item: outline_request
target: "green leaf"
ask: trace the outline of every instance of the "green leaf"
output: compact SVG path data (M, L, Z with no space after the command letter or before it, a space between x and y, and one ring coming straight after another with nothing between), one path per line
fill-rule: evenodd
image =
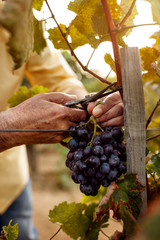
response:
M38 11L40 11L43 5L44 0L33 0L33 8Z
M111 55L111 54L106 53L104 57L105 62L107 63L114 72L116 72L115 65L115 63Z
M49 215L49 220L54 223L58 223L62 224L62 230L70 236L71 238L76 239L81 236L85 236L84 235L88 228L89 224L89 219L84 213L84 209L85 211L87 207L85 204L77 203L73 203L75 202L68 204L67 202L63 202L56 206L55 206L53 210L50 210Z
M33 51L37 52L39 55L46 46L46 42L44 38L43 33L42 22L37 20L34 16L33 18L34 32L34 47Z
M152 11L153 19L155 22L160 23L160 1L158 0L146 0L151 3L151 7Z
M11 224L12 220L11 219L8 225L9 226L4 226L2 227L3 231L2 230L3 238L1 239L12 240L16 240L18 236L19 231L17 222L16 224L12 226Z
M69 48L61 33L60 32L58 27L54 27L56 28L50 29L48 31L49 35L49 39L51 40L54 45L55 48L58 49L62 49L66 50L66 49L68 50ZM66 25L62 24L60 24L60 26L64 34L66 33L66 29L67 29Z
M156 173L160 178L160 153L156 154L151 157L151 159L154 163L153 164L155 168Z
M27 61L29 54L29 53L33 48L33 39L32 8L32 0L22 1L24 0L11 0L9 1L5 1L0 16L0 24L10 32L10 36L8 41L7 44L9 48L9 52L11 55L15 64L14 69L16 69L20 67L23 63Z
M40 93L44 92L48 92L48 88L46 88L42 86L34 85L33 87L29 89L25 86L21 86L19 90L12 96L8 99L8 104L9 102L10 107L13 107L17 105L31 97Z

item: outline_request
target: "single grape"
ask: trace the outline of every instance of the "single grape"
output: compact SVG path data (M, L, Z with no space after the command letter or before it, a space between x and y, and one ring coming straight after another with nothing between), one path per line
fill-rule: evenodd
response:
M108 161L108 162L110 166L110 167L114 168L118 167L120 162L120 158L117 156L113 154L112 153Z
M103 162L107 162L107 156L106 155L102 155L100 158L100 161Z
M83 154L85 159L88 158L89 154L90 156L91 150L90 146L88 146L83 150Z
M78 174L77 179L79 183L83 184L87 183L87 178L85 178L82 174Z
M70 168L70 165L71 163L69 159L66 159L65 163L66 167Z
M76 125L72 125L71 127L70 125L69 131L69 135L72 137L76 137L77 135L77 126Z
M77 130L77 134L78 138L82 140L83 139L84 140L88 139L88 136L89 132L87 128L85 127L79 127Z
M94 189L92 185L90 184L80 184L80 191L83 193L88 196L93 194L94 193Z
M107 144L111 144L113 141L112 134L109 132L103 132L101 135L101 141L103 145Z
M81 141L79 141L79 148L85 149L83 148L87 147L87 142L83 140Z
M118 167L119 172L123 174L125 174L127 170L126 164L122 162L121 161Z
M95 135L92 142L92 146L99 145L101 145L101 135Z
M104 180L104 174L103 174L99 171L97 171L95 175L95 176L100 182L103 178Z
M77 149L74 154L74 159L75 161L82 160L83 160L84 157L83 152L81 149Z
M73 160L74 156L74 152L69 151L67 155L67 160L68 158L71 162Z
M87 165L86 162L79 161L79 163L78 168L83 172L87 169Z
M108 187L110 184L109 180L105 178L101 181L101 185L104 187Z
M78 177L77 173L73 172L71 178L72 176L72 180L76 183L79 183L78 178Z
M124 135L123 130L119 127L114 127L111 131L112 136L116 141L120 141L118 140L122 139L123 135Z
M118 176L118 171L115 169L111 170L110 170L109 174L107 176L108 180L112 182L113 181L117 180Z
M92 177L95 176L96 172L97 171L93 168L89 168L85 171L85 175L88 176Z
M89 156L89 157L87 162L88 166L95 168L97 168L100 164L100 159L96 156L93 155Z
M78 147L78 140L73 138L74 139L70 139L69 144L68 142L69 148L72 150L70 151L75 151Z
M104 164L103 162L101 166L100 167L100 172L105 175L109 174L110 170L110 165L109 164L104 162Z
M117 146L118 150L122 153L125 153L126 149L125 144L122 142L117 144L119 145Z
M106 126L108 127L105 127L104 131L107 132L111 131L112 129L112 127L110 126Z
M109 156L113 151L114 150L112 145L110 144L106 144L103 146L104 152L104 154L107 156Z
M104 153L103 147L99 145L96 145L92 147L92 154L96 156L100 156L99 157L103 155Z

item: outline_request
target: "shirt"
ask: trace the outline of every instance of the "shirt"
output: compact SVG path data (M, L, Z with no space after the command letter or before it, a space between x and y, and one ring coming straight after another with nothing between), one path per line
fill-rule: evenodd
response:
M26 74L28 78L32 85L42 85L46 87L51 91L62 92L67 92L75 88L83 88L82 83L78 80L77 80L76 76L64 59L58 52L52 52L47 46L44 50L41 55L36 54L35 52L31 54L28 60L22 67L18 69L13 72L13 61L11 57L7 51L6 43L8 35L6 31L0 27L0 87L1 91L0 96L0 111L5 111L8 107L7 101L18 89L21 84L25 74ZM10 205L18 196L22 191L28 181L29 177L29 171L27 158L25 146L15 147L1 153L0 154L0 214L3 214ZM0 0L0 10L2 6L2 0Z

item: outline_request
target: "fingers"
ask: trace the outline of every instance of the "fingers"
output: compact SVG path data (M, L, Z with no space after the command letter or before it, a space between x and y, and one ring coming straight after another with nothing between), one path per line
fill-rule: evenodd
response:
M87 109L90 114L94 115L94 116L96 119L97 123L99 123L102 127L111 126L123 126L124 122L123 115L123 105L121 97L118 91L104 98L103 103L100 104L96 106L96 103L91 103L89 104Z
M63 104L69 101L76 100L77 98L77 96L75 95L70 95L63 93L41 93L43 94L39 94L39 98L43 98L51 102L53 102L59 104Z
M97 123L102 123L100 124L107 122L108 122L108 121L121 116L123 117L123 105L122 103L118 103L118 104L114 106L106 112L103 112L105 113L100 116L101 117L96 118ZM120 123L123 124L123 123L124 122Z
M86 119L87 117L87 112L83 110L73 108L65 107L64 108L64 109L66 113L66 117L68 117L68 119L72 122L77 122L77 123Z

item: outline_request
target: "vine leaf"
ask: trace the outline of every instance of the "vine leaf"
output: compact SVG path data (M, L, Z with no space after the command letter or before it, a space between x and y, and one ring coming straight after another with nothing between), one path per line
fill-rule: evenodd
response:
M34 47L33 51L37 52L39 55L46 46L46 42L44 38L43 33L42 22L37 20L34 16L33 18L34 32Z
M2 239L11 240L16 240L18 236L19 230L17 222L15 225L11 225L12 220L11 219L8 225L9 226L3 226L2 229L3 229L1 233L0 238L2 240Z
M67 44L59 30L58 27L54 27L56 28L50 29L48 31L49 35L49 39L51 40L54 45L55 48L58 49L66 49L68 50L69 48ZM60 24L60 26L63 32L66 33L66 29L67 29L66 25L62 24Z
M11 33L8 41L7 44L9 48L9 52L11 55L15 64L13 69L16 69L20 67L24 62L26 62L29 55L30 50L34 49L33 48L33 34L32 13L32 0L22 1L24 0L6 0L4 4L0 17L0 24Z
M158 0L146 0L151 3L151 7L152 11L153 19L155 22L160 23L160 16L159 18L160 14L160 1Z
M140 51L141 58L143 71L147 71L143 74L143 79L144 81L148 81L152 80L157 79L157 75L155 70L152 67L152 63L157 61L158 57L159 57L160 53L157 49L150 47L144 47L146 48L141 48Z
M104 57L105 62L107 63L114 72L116 72L115 65L115 63L111 55L112 54L106 53Z
M108 220L108 216L107 216L100 222L95 221L94 219L94 215L95 209L97 206L97 204L93 203L89 205L78 203L73 202L73 203L62 202L57 206L55 206L53 210L50 210L49 215L49 220L54 223L58 223L62 224L62 230L72 238L76 240L81 236L81 240L98 240L98 236L99 234L100 228L104 226L104 223L107 227L106 223Z
M43 5L44 0L33 0L33 8L38 11L40 11Z
M107 204L102 205L98 212L97 213L97 219L100 220L107 214L109 214L109 210L113 210L113 218L118 219L122 219L124 223L124 231L128 233L132 233L135 227L135 220L138 216L140 212L140 208L142 201L141 197L140 195L144 188L137 180L136 174L127 174L129 175L125 175L123 179L118 180L116 183L118 187L113 192Z
M153 166L157 175L160 177L160 153L156 154L151 157L151 159L154 163L153 162Z
M9 102L10 107L13 107L17 105L31 97L40 93L45 92L45 93L49 91L48 88L46 88L42 86L34 85L33 87L29 89L25 86L21 86L19 90L12 96L8 99L8 104Z

